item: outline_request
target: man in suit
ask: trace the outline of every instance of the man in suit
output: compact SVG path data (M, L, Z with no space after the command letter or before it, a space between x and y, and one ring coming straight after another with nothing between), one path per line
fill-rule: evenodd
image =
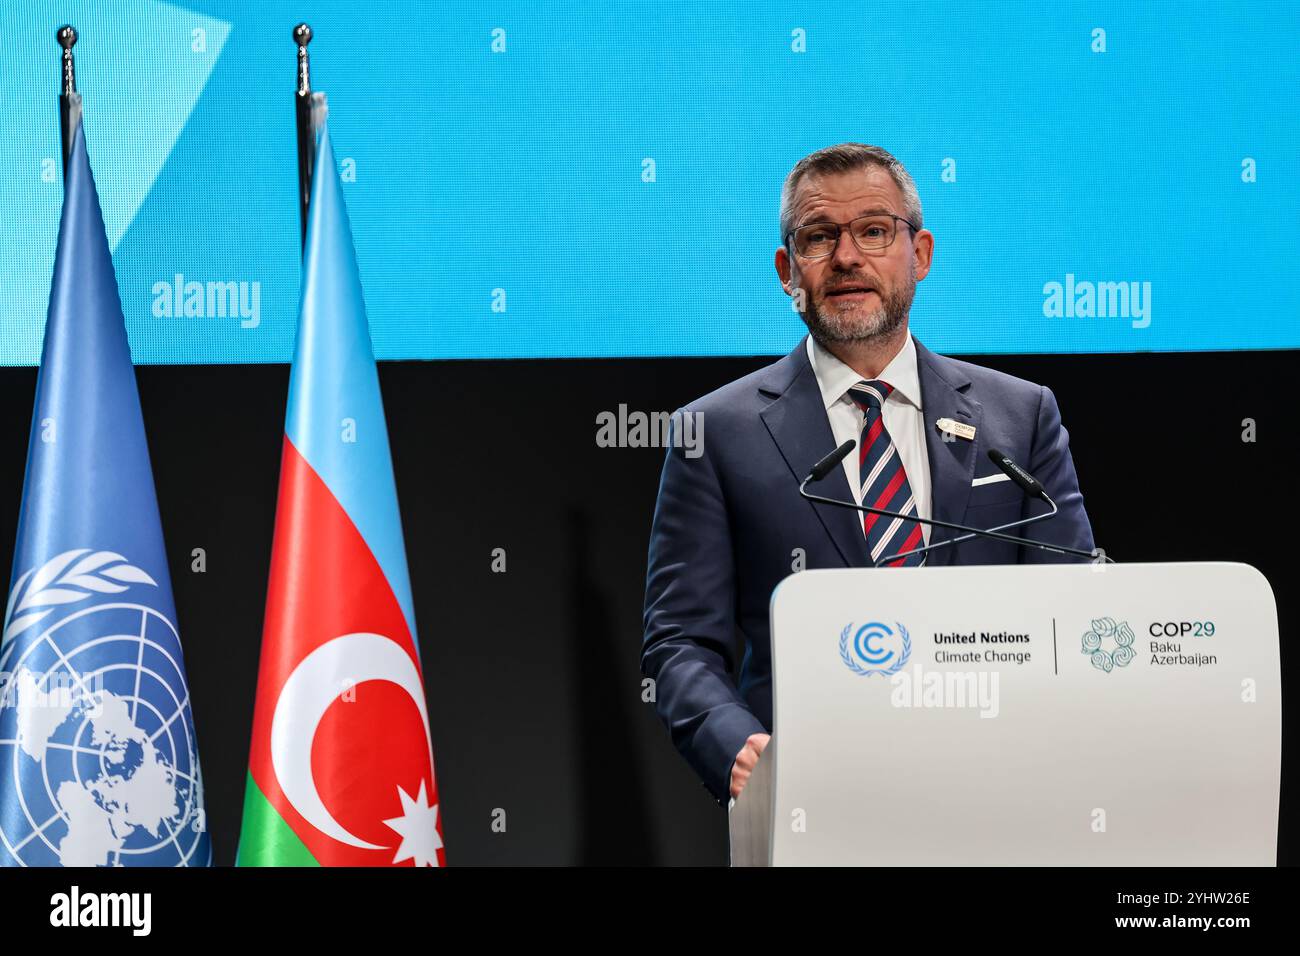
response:
M783 188L776 270L810 332L788 356L695 401L679 412L708 422L708 439L689 453L671 443L664 464L649 546L642 671L655 681L656 706L676 745L720 804L740 793L768 741L772 723L769 600L778 581L802 567L817 568L959 564L1007 564L1025 561L1080 560L979 537L918 555L903 553L958 533L807 501L797 491L812 465L851 437L859 446L812 491L901 513L979 527L998 526L1043 510L990 463L985 450L998 447L1039 480L1061 509L1055 518L1025 527L1023 536L1091 551L1094 542L1055 398L1049 389L1002 373L934 354L909 335L908 317L916 286L930 272L933 244L912 177L892 155L878 147L843 143L814 153L795 164ZM739 685L731 677L738 644L744 649Z

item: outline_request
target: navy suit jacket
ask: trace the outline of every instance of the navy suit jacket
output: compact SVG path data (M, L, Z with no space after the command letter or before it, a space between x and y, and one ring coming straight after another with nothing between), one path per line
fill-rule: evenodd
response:
M669 447L665 459L649 544L641 671L655 681L656 706L676 745L720 804L728 799L733 760L751 734L770 731L772 723L769 602L775 586L794 569L795 549L802 549L807 569L870 566L860 512L803 500L797 488L814 463L837 447L804 340L789 355L684 407L702 425L697 446ZM972 486L973 479L999 473L985 452L995 446L1035 476L1060 507L1059 515L1016 532L1026 537L1092 550L1093 538L1055 398L1049 389L999 372L934 354L916 341L922 408L932 486L932 518L988 528L1045 510L1010 480ZM928 566L1080 560L990 539L978 538L927 553ZM842 466L809 491L846 501L854 501ZM976 427L975 439L945 441L934 423L945 416ZM744 647L738 685L733 678L736 651ZM931 542L957 534L946 530L931 529Z

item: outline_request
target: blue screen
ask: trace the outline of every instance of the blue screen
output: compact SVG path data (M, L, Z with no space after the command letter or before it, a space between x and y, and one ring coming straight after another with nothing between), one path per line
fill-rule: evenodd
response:
M884 146L914 175L935 244L933 271L917 288L911 325L931 348L947 352L1115 352L1300 347L1300 296L1293 278L1300 255L1299 5L1288 4L978 3L666 3L202 2L9 0L0 12L5 67L0 83L0 134L8 174L0 180L0 283L5 309L0 363L38 362L60 211L57 25L78 27L77 66L89 152L100 192L135 359L148 363L287 362L292 355L300 278L292 25L310 20L313 88L328 95L330 131L342 174L378 359L780 354L804 333L773 271L781 185L792 164L814 149L845 140Z

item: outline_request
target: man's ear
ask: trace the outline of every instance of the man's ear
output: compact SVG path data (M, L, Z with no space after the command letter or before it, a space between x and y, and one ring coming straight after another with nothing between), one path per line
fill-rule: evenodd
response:
M934 244L933 235L930 231L922 229L917 234L914 240L914 252L917 282L923 280L930 270L932 263L933 250Z
M783 288L787 295L794 296L794 290L791 283L792 273L791 269L792 265L787 248L783 245L776 250L774 260L775 267Z

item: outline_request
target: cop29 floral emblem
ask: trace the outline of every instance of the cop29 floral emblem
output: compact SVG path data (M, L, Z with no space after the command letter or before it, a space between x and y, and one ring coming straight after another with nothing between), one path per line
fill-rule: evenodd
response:
M1116 622L1112 617L1091 620L1091 629L1084 634L1081 641L1081 653L1089 656L1092 666L1108 674L1116 667L1125 667L1135 658L1135 652L1132 646L1135 639L1134 633L1127 622Z
M839 644L840 656L845 665L860 676L872 676L878 674L887 676L897 673L909 661L911 650L910 636L901 623L896 622L893 629L881 622L868 622L856 628L851 621L841 632Z

